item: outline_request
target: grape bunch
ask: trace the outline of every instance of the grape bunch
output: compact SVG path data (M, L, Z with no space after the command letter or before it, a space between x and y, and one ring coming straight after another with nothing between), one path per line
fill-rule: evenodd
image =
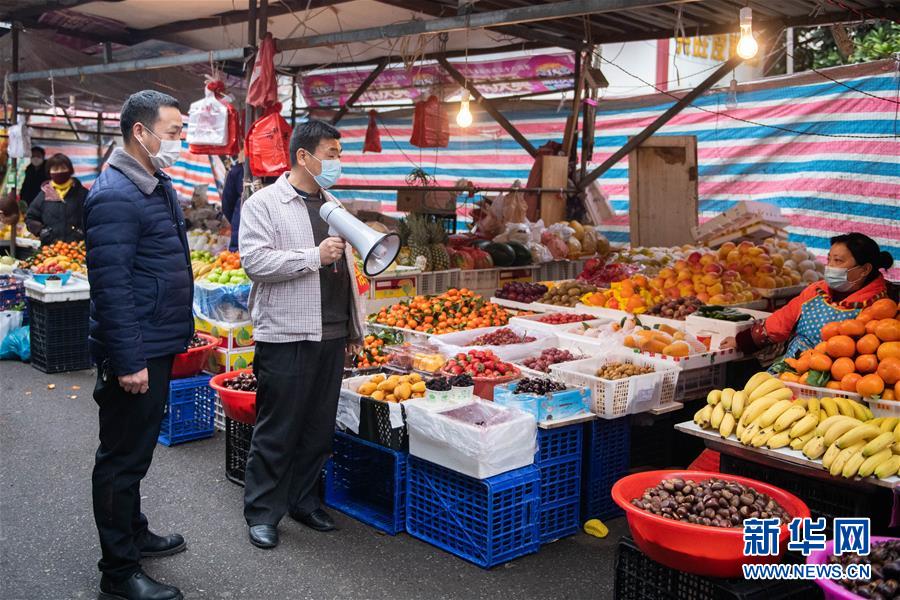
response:
M202 338L195 333L192 338L188 346L188 350L200 347L205 346L210 343L208 341Z
M537 320L542 323L556 325L563 324L567 324L592 320L596 318L595 316L585 314L563 313L553 313L542 316Z
M527 335L520 335L508 328L502 328L491 332L483 334L475 338L468 346L493 346L508 345L524 343L535 341L535 337Z
M236 391L249 392L257 392L257 380L254 374L250 373L241 373L234 378L223 381L223 386Z
M550 365L576 360L580 358L575 356L568 350L556 348L550 348L542 351L540 355L536 357L531 357L523 361L524 366L530 369L543 372L549 372Z
M450 382L451 386L456 387L470 387L474 386L474 381L470 374L462 374L461 375L457 375L450 378Z
M426 389L433 391L451 391L451 386L450 379L445 377L436 377L426 382Z
M524 378L518 382L514 394L522 394L545 395L560 391L564 391L566 388L565 384L545 378Z
M500 289L495 292L495 296L498 298L525 303L531 303L541 298L547 293L548 289L545 285L535 283L509 282Z

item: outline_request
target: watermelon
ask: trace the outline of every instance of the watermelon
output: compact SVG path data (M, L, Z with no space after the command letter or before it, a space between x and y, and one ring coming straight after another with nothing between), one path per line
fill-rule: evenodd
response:
M509 242L508 244L513 250L516 256L512 266L522 266L532 264L532 255L528 248L517 242Z
M487 246L493 243L491 240L483 239L478 239L472 242L472 247L481 250L485 250Z
M492 242L485 246L484 249L491 257L495 266L502 267L507 267L513 265L516 259L516 252L509 244Z

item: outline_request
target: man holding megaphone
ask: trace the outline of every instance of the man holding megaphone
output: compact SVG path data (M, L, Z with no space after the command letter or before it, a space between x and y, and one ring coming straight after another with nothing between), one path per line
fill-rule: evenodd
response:
M262 548L274 548L278 542L277 524L285 514L318 531L334 530L334 521L321 507L319 490L321 470L330 455L346 347L360 343L364 335L365 316L356 281L352 248L341 238L329 234L329 226L319 214L323 204L334 198L325 191L340 178L341 135L333 126L312 119L295 127L290 142L292 170L246 200L242 207L239 243L242 265L252 281L250 304L256 342L254 370L258 380L257 417L246 467L244 512L252 544Z

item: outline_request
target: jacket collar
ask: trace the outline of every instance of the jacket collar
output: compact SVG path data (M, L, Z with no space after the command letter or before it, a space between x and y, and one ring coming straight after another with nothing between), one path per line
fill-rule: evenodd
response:
M161 171L157 170L155 175L150 175L139 162L122 148L115 148L108 161L109 165L123 173L145 195L151 195L159 184L161 179L165 181L169 179L167 175Z

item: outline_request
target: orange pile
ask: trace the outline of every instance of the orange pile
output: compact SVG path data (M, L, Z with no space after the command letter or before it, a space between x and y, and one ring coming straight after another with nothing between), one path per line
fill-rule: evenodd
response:
M805 351L799 358L784 360L796 373L782 373L781 379L801 383L820 382L827 374L827 388L857 393L864 397L878 396L886 400L900 400L900 323L897 304L889 299L881 299L862 311L856 319L827 323L821 330L822 342L813 349Z
M437 296L417 296L406 302L402 302L382 308L379 312L369 316L369 321L388 326L419 331L431 334L440 334L483 327L507 325L509 314L500 306L489 302L465 288L449 290L445 293Z
M213 268L220 267L224 270L236 270L241 268L240 257L239 252L225 251L219 252L213 264Z

